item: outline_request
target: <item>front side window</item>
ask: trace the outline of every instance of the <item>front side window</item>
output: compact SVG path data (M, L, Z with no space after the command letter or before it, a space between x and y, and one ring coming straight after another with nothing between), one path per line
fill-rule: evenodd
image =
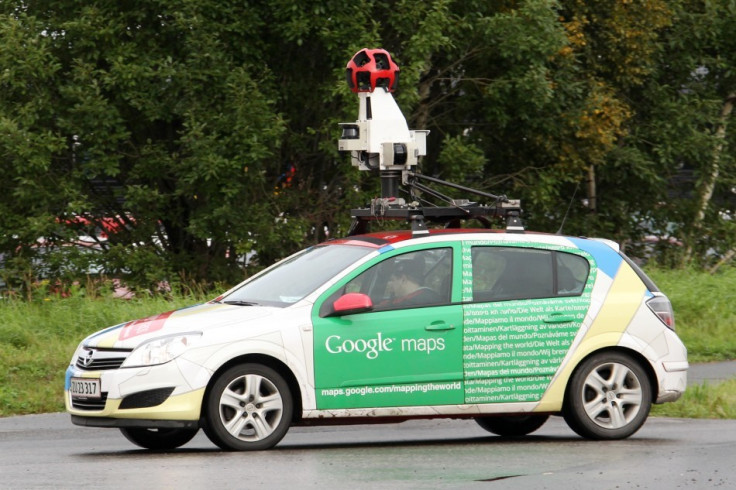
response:
M333 295L327 303L346 293L362 293L369 296L373 304L373 311L377 311L424 306L448 304L451 296L452 248L439 248L422 250L401 254L385 260L368 269L353 279Z

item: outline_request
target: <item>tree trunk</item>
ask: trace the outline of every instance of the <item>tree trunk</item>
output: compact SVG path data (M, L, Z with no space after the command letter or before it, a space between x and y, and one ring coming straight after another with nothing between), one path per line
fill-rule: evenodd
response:
M694 252L694 241L699 237L702 232L705 215L713 194L720 172L720 158L723 150L729 117L733 110L734 103L736 100L736 93L731 93L724 101L715 134L716 142L710 169L708 173L704 175L703 181L699 190L695 217L691 225L691 231L683 260L683 265L688 264L692 260Z
M596 184L595 167L592 163L588 168L587 188L588 208L591 213L595 213L597 209L597 195Z
M415 119L416 129L426 129L429 124L430 107L429 109L430 98L431 80L425 80L420 82L418 91L419 95L419 105L415 113L416 115Z
M731 249L713 266L709 270L710 274L715 274L719 268L733 259L736 255L736 249Z

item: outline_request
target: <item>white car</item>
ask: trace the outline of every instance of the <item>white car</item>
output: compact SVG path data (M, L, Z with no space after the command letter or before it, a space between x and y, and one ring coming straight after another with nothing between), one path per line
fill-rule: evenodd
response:
M215 444L226 450L262 450L278 444L291 425L349 422L359 419L392 422L414 418L473 418L486 430L504 436L522 436L539 428L550 415L562 415L576 433L592 439L621 439L635 433L647 418L651 404L677 400L685 390L688 365L685 347L675 333L671 303L649 278L609 241L540 234L461 229L436 230L418 237L408 232L375 233L335 240L298 252L208 303L114 326L90 335L80 343L66 372L65 402L75 425L119 428L131 442L149 449L171 449L187 443L201 427Z

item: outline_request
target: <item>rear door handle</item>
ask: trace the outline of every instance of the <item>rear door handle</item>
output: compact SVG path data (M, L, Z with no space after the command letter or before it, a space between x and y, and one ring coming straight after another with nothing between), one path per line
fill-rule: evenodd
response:
M568 315L560 313L554 313L542 319L544 322L552 324L572 322L576 319L572 315Z

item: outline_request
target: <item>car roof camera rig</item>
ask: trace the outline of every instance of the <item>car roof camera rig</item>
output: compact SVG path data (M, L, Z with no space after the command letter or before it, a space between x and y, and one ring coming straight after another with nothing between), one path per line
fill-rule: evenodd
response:
M340 151L351 151L352 164L361 170L372 171L379 171L382 178L382 193L384 197L397 197L399 180L403 171L410 170L417 166L419 156L426 155L426 138L428 131L424 130L413 131L409 129L405 119L392 95L398 85L400 70L391 58L388 52L382 49L363 49L356 54L347 65L346 74L348 84L353 92L358 94L360 102L358 120L353 123L341 123L342 133L338 146Z
M426 155L428 130L410 130L405 119L392 94L398 86L400 69L385 49L362 49L353 56L346 66L346 77L350 89L360 97L358 120L352 123L339 123L342 130L338 145L339 151L350 152L352 165L362 170L378 173L381 179L381 197L372 200L369 208L350 210L353 221L349 235L368 232L370 222L379 219L407 219L415 235L428 234L425 220L444 224L449 227L458 227L462 219L476 219L490 227L489 217L505 218L507 231L523 233L524 229L520 217L521 212L520 201L509 199L505 196L491 194L421 174L417 169L420 157ZM420 181L433 183L453 188L492 200L491 204L481 204L465 199L454 199L432 188ZM417 191L442 202L446 206L439 206L417 196ZM399 196L400 186L409 187L410 203Z

